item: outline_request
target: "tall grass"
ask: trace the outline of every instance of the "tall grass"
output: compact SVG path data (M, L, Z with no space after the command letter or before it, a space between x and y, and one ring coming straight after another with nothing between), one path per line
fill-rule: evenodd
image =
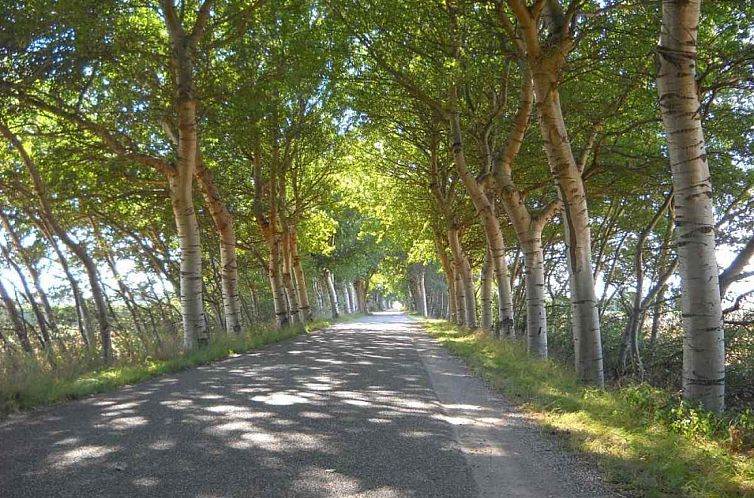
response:
M533 414L537 421L563 437L566 442L581 451L594 455L600 467L609 478L631 493L643 496L683 496L706 497L754 496L754 455L751 438L754 430L754 418L750 409L722 418L686 405L673 395L645 384L602 390L585 387L578 382L570 369L553 361L539 361L529 358L521 344L514 341L495 341L483 334L466 331L444 321L425 321L429 332L453 353L461 358L490 382L493 387L505 393Z
M265 345L281 341L328 327L333 321L318 319L304 326L300 325L277 329L271 326L258 324L251 327L238 337L216 335L208 346L189 353L181 353L179 338L172 336L163 337L140 355L125 355L113 365L105 368L99 366L95 355L83 349L69 349L56 358L55 367L51 367L43 360L12 352L6 353L0 360L0 418L14 412L67 400L77 399L97 393L109 391L121 386L132 384L166 373L178 371L256 349ZM342 320L354 319L351 315Z

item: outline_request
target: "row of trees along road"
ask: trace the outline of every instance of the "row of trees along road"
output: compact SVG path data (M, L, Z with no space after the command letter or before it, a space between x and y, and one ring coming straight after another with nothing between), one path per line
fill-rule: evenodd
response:
M726 363L731 404L751 401L751 329L752 183L752 7L732 2L664 1L662 5L574 0L411 1L285 0L280 2L203 0L26 2L6 5L0 63L0 132L6 145L0 152L2 282L4 374L20 367L17 358L34 358L51 370L69 362L124 361L200 347L215 334L237 335L254 323L271 321L280 327L308 322L316 316L381 309L397 299L424 315L442 316L469 328L482 328L502 340L524 338L531 356L570 359L580 380L602 387L606 376L634 377L675 388L682 385L685 398L718 412L725 406ZM721 272L715 257L725 255Z

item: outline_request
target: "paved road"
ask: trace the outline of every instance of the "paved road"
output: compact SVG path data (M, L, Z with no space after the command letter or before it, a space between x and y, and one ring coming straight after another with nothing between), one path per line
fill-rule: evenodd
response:
M588 463L563 449L441 348L412 321L400 314L381 314L210 365L159 378L112 393L41 410L0 424L0 495L4 497L172 496L191 497L261 496L266 497L404 497L454 497L497 496L543 497L610 496Z

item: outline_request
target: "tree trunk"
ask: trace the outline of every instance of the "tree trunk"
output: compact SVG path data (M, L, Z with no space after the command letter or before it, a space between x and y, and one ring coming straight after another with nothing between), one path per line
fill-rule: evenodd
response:
M24 352L31 355L34 352L21 316L15 303L8 293L1 280L0 281L0 297L5 307L17 338Z
M544 258L541 243L541 230L534 229L531 237L522 241L525 261L525 281L527 312L527 348L530 356L546 359L548 354L547 333L547 321L545 304L544 281Z
M636 372L643 376L643 366L641 361L639 345L639 334L646 307L651 299L645 303L643 296L645 275L644 268L644 254L646 241L667 209L669 208L673 195L672 190L666 197L660 208L653 216L650 222L639 234L634 252L634 269L636 281L636 286L630 313L622 338L619 358L621 366L624 372L629 369L629 361Z
M475 208L484 228L488 247L490 251L498 287L498 300L499 322L497 328L503 337L514 337L513 323L513 305L507 263L505 259L505 244L499 222L496 216L492 205L483 189L468 169L463 148L463 144L459 113L455 108L450 117L450 124L453 142L452 147L454 163L459 174L471 198ZM476 317L473 324L475 329L476 323ZM455 98L451 97L451 101L455 102Z
M298 294L294 284L292 273L292 263L290 232L285 225L283 228L282 252L283 270L282 276L283 282L285 288L289 306L289 315L292 323L305 323L300 313L298 298Z
M557 183L559 196L563 204L563 219L569 276L576 371L579 380L601 387L604 383L603 361L598 304L595 292L591 260L591 238L586 194L580 168L573 155L561 108L557 86L558 76L551 61L530 61L533 77L540 127L550 168Z
M347 285L347 290L351 307L352 313L360 313L356 291L352 282L347 282L346 287Z
M410 291L412 295L414 307L414 311L424 317L428 316L427 309L427 301L425 283L425 268L423 264L416 263L409 265L408 270L410 287Z
M23 291L23 295L31 307L34 315L39 327L41 338L41 347L47 352L49 357L52 358L49 354L51 351L52 344L46 319L35 297L30 288L26 277L20 267L12 257L9 251L4 245L0 244L0 252L10 267L14 270L22 284ZM18 309L23 309L20 305Z
M481 320L481 326L484 331L490 333L494 333L493 327L492 304L492 291L493 267L491 255L489 249L485 252L485 257L481 272L480 281Z
M343 298L343 302L344 312L347 314L351 314L354 312L348 287L347 283L343 282L341 285Z
M208 334L203 306L202 263L199 229L193 202L192 189L192 175L178 174L169 177L172 206L179 239L180 257L180 282L179 287L183 328L183 347L185 351L190 351L208 342Z
M243 328L236 249L236 239L232 217L228 211L209 171L202 160L198 160L197 165L196 177L200 184L204 200L212 219L220 244L221 288L224 313L224 325L227 333L236 335L240 334Z
M268 274L270 282L277 328L283 327L289 324L289 313L281 271L281 262L280 235L277 231L274 226L270 226L271 233L267 236L270 253L270 257L268 265Z
M47 295L42 288L39 272L27 250L22 244L10 221L4 213L0 210L0 221L10 237L12 243L14 247L31 278L37 297L41 303L44 311L45 319L53 337L59 337L59 331L51 305Z
M435 243L437 254L446 277L446 281L448 286L448 320L454 323L458 323L458 309L456 283L456 277L453 264L447 254L445 245L442 236L435 232Z
M97 313L103 361L108 364L112 358L110 331L110 327L104 295L96 270L96 266L83 245L72 240L65 229L61 226L54 214L47 195L46 187L36 166L23 145L18 139L4 124L0 124L0 131L19 153L31 177L41 212L43 216L43 220L70 250L74 253L84 266L88 277Z
M314 318L309 299L305 276L302 265L301 258L298 248L298 241L297 230L295 226L290 226L289 230L291 254L293 270L298 286L299 305L305 322L309 322Z
M137 334L142 337L145 336L138 312L138 306L131 291L125 283L117 268L115 259L110 248L104 239L100 230L93 218L89 219L102 256L115 280L122 299L132 318Z
M88 314L85 310L85 304L80 286L70 269L68 262L59 246L57 242L44 224L40 222L40 227L44 232L52 247L71 287L74 299L74 305L77 321L78 329L84 344L88 350L92 351L94 347L94 339L90 330L91 328L88 322Z
M333 319L339 318L339 306L333 275L331 271L326 269L323 273L324 278L330 302L331 311L331 315Z
M355 280L353 285L354 285L356 296L356 300L358 307L359 313L369 314L369 310L367 304L366 296L367 292L366 283L362 278Z
M721 412L724 408L725 368L725 351L721 303L715 249L715 228L711 181L701 120L700 105L695 77L698 29L700 17L700 0L667 0L662 3L662 23L657 54L657 81L660 108L667 137L675 199L677 242L682 292L681 299L684 334L683 367L683 388L684 398L715 412Z
M469 261L460 243L458 229L452 227L448 232L449 245L454 258L458 275L457 283L462 290L462 294L459 298L459 301L463 301L463 305L465 314L465 325L472 329L476 329L478 325L476 313L476 299L472 273Z
M419 293L419 313L424 317L428 317L428 310L425 280L425 276L426 270L422 264L420 270L417 276L417 289Z

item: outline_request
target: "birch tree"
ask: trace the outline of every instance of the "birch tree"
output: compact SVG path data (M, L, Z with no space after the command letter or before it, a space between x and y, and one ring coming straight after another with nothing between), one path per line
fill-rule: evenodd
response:
M682 287L682 304L684 335L683 374L683 396L690 401L700 403L709 410L720 412L724 407L725 371L725 353L720 294L715 248L715 224L712 197L712 185L702 126L696 76L696 60L701 1L682 1L664 0L662 4L662 23L657 51L657 82L660 108L668 142L668 152L675 195L677 246Z

